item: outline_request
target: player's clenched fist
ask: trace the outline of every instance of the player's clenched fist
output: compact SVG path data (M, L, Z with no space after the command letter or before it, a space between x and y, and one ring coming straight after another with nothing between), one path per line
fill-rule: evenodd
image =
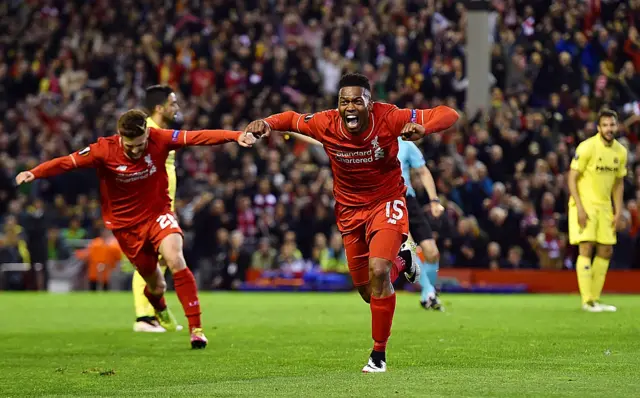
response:
M257 140L255 135L248 132L245 132L240 135L239 136L237 140L240 146L245 147L251 147L255 144Z
M33 181L35 178L34 174L28 171L23 171L17 175L15 179L16 185L20 185L24 183L28 183Z
M420 139L424 137L426 131L424 126L416 123L408 123L402 128L401 135L404 141L415 141Z
M255 120L248 125L245 130L246 133L250 133L259 138L268 137L271 131L270 125L263 120Z

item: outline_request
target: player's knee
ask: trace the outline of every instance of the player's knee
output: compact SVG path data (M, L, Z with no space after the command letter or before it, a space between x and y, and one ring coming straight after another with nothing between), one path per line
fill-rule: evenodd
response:
M608 259L612 258L613 250L613 246L598 246L596 253L597 256L601 258Z
M421 246L426 263L435 263L439 262L440 254L435 241L432 240L424 242Z
M155 296L162 296L166 292L167 286L166 282L163 278L155 282L155 286L151 287L149 287L150 292Z
M594 245L591 243L581 243L579 246L579 255L584 257L588 257L591 258L593 254Z
M167 266L171 271L173 273L180 271L186 268L186 262L183 255L182 251L170 251L165 255L162 256Z
M366 303L370 303L371 296L371 292L369 286L370 285L363 285L357 287L358 291L362 298Z
M162 241L160 247L160 253L167 266L171 271L173 273L180 271L186 268L186 264L183 253L182 237L177 234L171 234Z
M369 267L370 275L372 279L381 280L388 279L392 263L388 260L380 258L373 258L370 260Z

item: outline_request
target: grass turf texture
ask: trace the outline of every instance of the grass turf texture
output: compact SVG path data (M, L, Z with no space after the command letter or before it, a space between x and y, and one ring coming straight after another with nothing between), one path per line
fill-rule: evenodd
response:
M132 302L130 294L113 293L53 295L43 294L0 294L0 396L225 396L310 396L437 397L522 396L635 397L640 390L640 342L638 334L640 296L607 296L608 301L619 306L619 313L581 313L578 296L498 296L446 295L447 313L426 312L418 307L418 295L399 294L393 333L389 345L389 374L360 374L371 348L369 307L355 294L204 294L200 297L210 346L204 351L190 351L187 333L144 334L132 332ZM177 316L182 311L173 292L168 300Z

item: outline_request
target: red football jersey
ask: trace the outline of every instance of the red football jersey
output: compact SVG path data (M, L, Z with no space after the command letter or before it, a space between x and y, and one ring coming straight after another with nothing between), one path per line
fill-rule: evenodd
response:
M149 128L149 139L145 153L140 159L134 160L126 156L123 149L120 136L116 135L100 139L82 150L44 163L31 170L36 178L50 177L75 168L96 168L100 182L100 189L103 219L107 228L112 229L126 228L137 225L166 212L170 212L171 199L168 193L168 178L165 164L169 152L184 146L197 145L213 145L237 140L241 132L237 131L217 130L185 131Z
M401 175L401 168L397 156L399 148L398 139L404 126L411 121L425 126L427 134L445 130L452 126L459 116L452 108L440 107L428 110L400 109L391 104L375 102L370 115L370 122L367 130L358 135L353 135L346 130L337 108L318 113L302 115L291 111L271 116L265 119L272 129L282 131L292 131L307 135L322 143L325 151L330 159L334 180L334 197L340 205L356 207L365 206L396 198L405 194L406 188Z

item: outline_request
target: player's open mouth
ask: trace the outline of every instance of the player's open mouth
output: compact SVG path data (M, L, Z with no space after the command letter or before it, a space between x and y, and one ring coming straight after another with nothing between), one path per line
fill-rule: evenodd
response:
M347 115L345 118L345 123L348 129L354 129L358 127L359 121L359 120L358 116L354 115Z

